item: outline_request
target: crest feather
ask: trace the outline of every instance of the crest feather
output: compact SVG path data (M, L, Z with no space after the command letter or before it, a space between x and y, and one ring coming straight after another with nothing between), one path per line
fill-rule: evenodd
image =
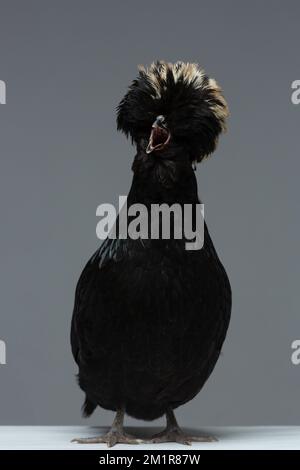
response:
M137 142L142 136L148 134L157 115L164 115L174 140L185 142L191 154L191 161L200 161L215 150L219 134L226 130L226 120L228 116L228 108L221 89L215 80L207 76L204 71L195 63L186 63L179 61L173 64L165 61L157 61L146 67L142 65L138 66L139 74L137 79L133 81L127 93L119 105L117 118L118 128Z

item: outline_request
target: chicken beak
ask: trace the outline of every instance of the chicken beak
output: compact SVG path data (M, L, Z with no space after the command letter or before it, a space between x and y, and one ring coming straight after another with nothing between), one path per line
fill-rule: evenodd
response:
M159 124L157 120L153 124L148 144L146 149L146 153L149 154L154 151L160 151L164 149L166 147L170 140L171 135L167 128L166 127Z

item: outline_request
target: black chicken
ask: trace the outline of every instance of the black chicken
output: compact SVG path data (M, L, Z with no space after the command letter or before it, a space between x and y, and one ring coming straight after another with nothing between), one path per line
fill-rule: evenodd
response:
M215 250L205 224L203 248L198 250L185 250L185 239L113 239L107 238L89 261L81 274L76 290L71 333L72 352L79 367L79 385L86 395L83 411L85 416L90 416L97 406L117 412L111 431L100 437L74 440L80 443L106 443L111 446L117 443L138 443L143 441L125 433L123 429L124 414L143 420L153 420L166 414L167 426L163 432L152 437L150 442L165 442L174 441L183 443L210 440L209 436L186 436L177 425L173 410L195 397L208 379L219 357L230 319L231 307L231 290L228 278ZM133 181L128 197L128 206L139 202L149 207L153 204L199 204L194 166L214 151L228 113L227 106L218 85L194 64L157 62L148 68L140 67L138 78L134 80L118 108L117 127L130 137L138 149L133 164Z

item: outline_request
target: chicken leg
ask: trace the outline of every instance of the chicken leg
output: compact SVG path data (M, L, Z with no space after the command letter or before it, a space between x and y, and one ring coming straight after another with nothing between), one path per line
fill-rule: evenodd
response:
M100 436L87 438L77 438L72 440L72 442L83 444L89 444L106 443L109 448L119 443L126 444L139 444L145 441L139 439L126 433L125 432L123 427L124 417L124 409L119 409L116 413L113 423L109 431L105 434Z
M199 436L187 435L182 431L178 424L175 416L173 411L170 407L166 413L167 425L163 432L153 435L150 439L150 443L155 443L176 442L185 445L191 445L192 442L213 442L218 440L214 436L200 435Z

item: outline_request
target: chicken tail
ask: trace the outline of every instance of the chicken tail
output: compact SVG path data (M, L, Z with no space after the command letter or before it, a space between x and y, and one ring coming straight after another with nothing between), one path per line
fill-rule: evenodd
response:
M86 396L84 403L82 407L82 413L84 417L88 417L93 413L97 406L98 405L93 402Z

